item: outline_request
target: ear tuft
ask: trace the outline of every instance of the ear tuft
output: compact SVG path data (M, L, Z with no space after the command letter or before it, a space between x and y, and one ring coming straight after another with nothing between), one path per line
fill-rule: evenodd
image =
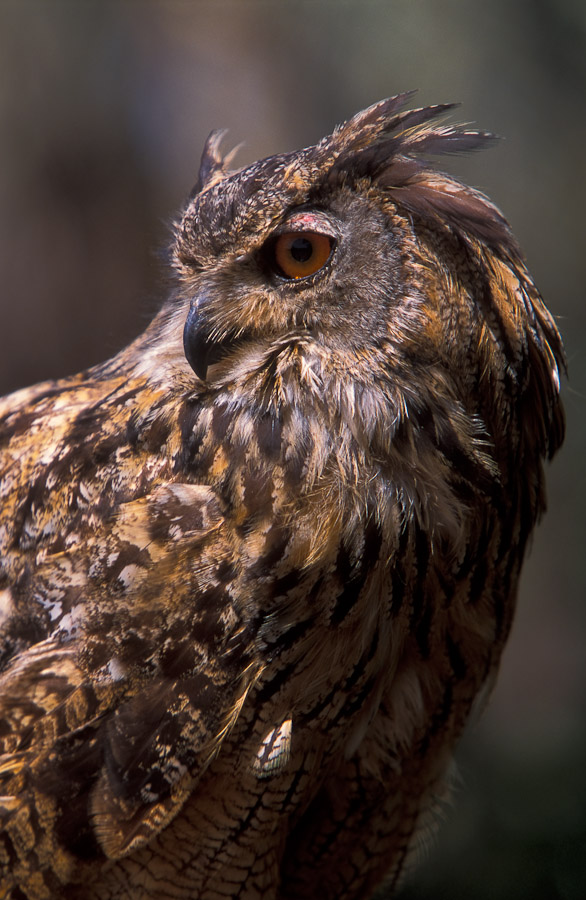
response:
M205 142L201 158L198 179L189 199L201 191L225 177L236 154L240 148L240 143L224 156L221 152L220 146L227 133L227 129L218 129L211 132Z

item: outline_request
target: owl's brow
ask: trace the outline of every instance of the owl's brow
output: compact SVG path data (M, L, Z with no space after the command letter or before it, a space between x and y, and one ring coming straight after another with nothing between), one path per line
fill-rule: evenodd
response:
M291 215L283 224L282 227L284 230L303 231L310 231L323 232L326 228L326 222L324 222L324 217L310 212L302 212Z

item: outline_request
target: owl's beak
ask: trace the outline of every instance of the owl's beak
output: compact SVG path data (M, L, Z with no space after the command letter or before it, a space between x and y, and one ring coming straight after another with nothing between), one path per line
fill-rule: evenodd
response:
M199 301L192 301L183 332L183 345L186 358L190 366L198 377L205 381L209 364L208 353L209 342L198 309Z
M185 356L191 368L202 381L206 380L209 366L218 362L227 355L236 342L232 336L228 335L223 338L210 334L201 310L205 305L205 297L200 297L192 300L183 331L183 341Z

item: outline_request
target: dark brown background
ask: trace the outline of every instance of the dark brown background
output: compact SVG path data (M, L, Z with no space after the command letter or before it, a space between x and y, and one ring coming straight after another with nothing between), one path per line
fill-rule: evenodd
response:
M165 292L161 251L165 246L168 223L195 180L202 143L212 127L229 127L231 142L245 141L241 161L309 144L357 109L398 91L419 87L418 103L461 100L460 117L507 137L495 150L451 163L451 170L487 192L506 212L525 250L531 268L565 335L572 377L565 391L569 423L569 441L550 471L550 513L538 533L524 577L519 614L498 687L487 714L466 740L459 759L463 785L447 828L405 897L571 900L586 896L585 558L585 285L586 5L583 0L496 0L464 3L453 0L384 1L218 0L213 1L0 0L0 392L70 373L109 356L143 328Z

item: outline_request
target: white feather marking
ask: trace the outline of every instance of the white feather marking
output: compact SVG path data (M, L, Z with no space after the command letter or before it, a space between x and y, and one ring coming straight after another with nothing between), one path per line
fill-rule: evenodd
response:
M269 777L275 774L286 766L290 758L292 726L292 719L287 719L279 726L269 731L263 740L253 763L253 767L258 777Z
M13 598L10 589L7 588L0 591L0 625L9 619L14 611L14 607Z
M107 670L109 675L114 682L122 680L126 673L126 668L115 656L108 661Z

